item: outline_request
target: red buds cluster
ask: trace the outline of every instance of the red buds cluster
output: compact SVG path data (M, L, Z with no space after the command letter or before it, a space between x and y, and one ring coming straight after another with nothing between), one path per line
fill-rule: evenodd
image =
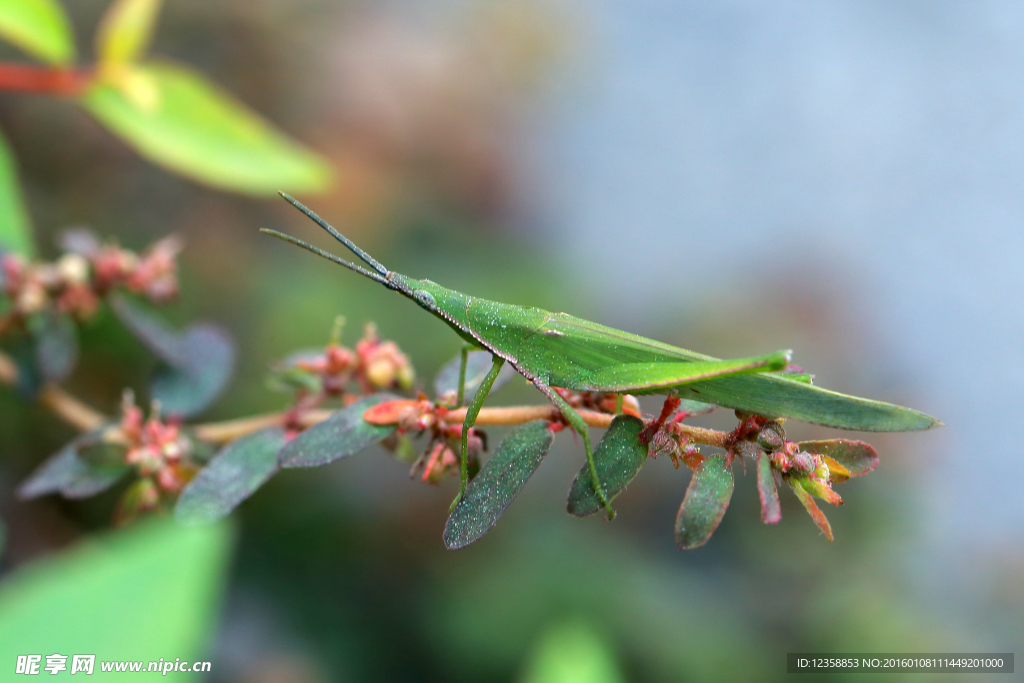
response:
M458 453L461 449L462 424L447 422L448 407L431 401L421 393L417 399L400 399L384 402L364 412L364 419L371 424L396 424L400 433L431 431L431 437L427 449L414 462L410 470L410 477L418 477L423 482L437 485L444 477L459 471ZM467 458L471 471L479 467L479 457L486 447L484 434L472 428L468 435Z
M387 389L410 389L415 379L415 373L407 356L391 341L380 341L374 324L368 323L364 328L364 336L356 345L354 350L341 345L334 340L318 355L300 357L287 362L285 371L292 368L320 377L323 392L329 396L342 395L351 382L358 383L361 393L365 395Z
M182 248L180 242L174 235L158 241L141 255L114 245L101 246L89 233L77 231L64 240L69 250L54 263L37 262L31 263L14 254L0 254L0 292L13 302L9 314L23 319L50 306L81 319L87 319L95 313L103 296L114 288L123 287L159 303L174 297L178 291L176 257Z
M125 462L135 468L141 477L153 479L160 492L176 494L191 480L197 470L191 459L193 443L188 436L182 433L180 422L176 417L163 422L157 409L153 410L148 420L144 419L141 409L128 397L124 403L120 431L126 447Z

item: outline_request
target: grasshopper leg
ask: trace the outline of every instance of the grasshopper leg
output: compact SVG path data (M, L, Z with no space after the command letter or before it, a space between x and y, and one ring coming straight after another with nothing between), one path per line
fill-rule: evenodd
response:
M615 516L615 512L611 505L598 475L589 437L589 428L584 420L575 409L550 387L537 379L533 379L534 385L544 393L569 423L570 425L583 439L591 481L600 501L607 511L607 519L612 520Z
M468 432L472 428L492 386L498 375L505 361L500 356L492 355L492 366L478 388L468 408L463 424L461 436L460 473L460 492L451 504L450 511L454 509L465 493L468 482ZM465 368L465 360L468 347L463 352L463 377Z
M460 368L459 375L456 408L462 407L464 400L466 371L468 359L468 353L472 347L468 343L462 346L461 355Z

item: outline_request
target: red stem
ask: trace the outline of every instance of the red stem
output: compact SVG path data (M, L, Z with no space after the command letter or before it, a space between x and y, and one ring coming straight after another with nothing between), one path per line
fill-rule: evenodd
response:
M0 90L45 93L73 96L82 92L93 77L93 70L88 68L76 69L45 67L12 63L0 62Z

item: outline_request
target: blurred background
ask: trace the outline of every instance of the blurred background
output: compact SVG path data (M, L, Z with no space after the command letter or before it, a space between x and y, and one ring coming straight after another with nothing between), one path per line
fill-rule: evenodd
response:
M409 480L406 465L377 450L323 469L282 472L238 509L206 652L215 682L624 680L782 680L787 652L1013 652L1024 637L1024 510L1017 491L1024 469L1010 433L1023 384L1021 292L1024 275L1024 7L1014 2L801 3L532 0L379 2L170 0L163 9L151 52L192 66L332 162L337 176L330 192L301 198L390 268L483 297L561 311L724 358L790 348L820 386L914 407L946 421L944 428L916 434L858 435L790 424L791 438L862 437L878 449L882 463L872 475L838 486L846 505L826 511L836 536L829 545L792 496L784 496L781 524L761 525L754 474L739 476L731 508L709 545L683 554L673 546L672 522L690 476L661 459L650 463L618 502L615 523L567 517L564 496L584 454L567 432L494 531L467 550L446 551L440 538L456 482L435 488ZM345 314L350 345L368 320L412 357L422 387L459 348L449 329L396 295L256 232L266 226L334 248L283 201L212 190L151 165L76 109L58 99L2 93L0 123L14 151L41 252L52 259L56 234L82 224L137 250L171 231L184 236L180 301L163 312L177 323L206 318L227 326L240 346L236 380L203 420L223 419L283 408L287 398L265 388L267 366L295 349L324 344L336 314ZM75 434L54 417L0 390L0 510L9 536L0 567L8 576L108 529L118 490L88 501L15 501L16 484ZM154 361L107 315L83 330L83 358L68 387L113 414L124 386L140 388ZM106 1L67 2L79 45L88 46ZM491 405L542 401L521 379L492 398ZM732 415L720 410L698 423L730 429Z

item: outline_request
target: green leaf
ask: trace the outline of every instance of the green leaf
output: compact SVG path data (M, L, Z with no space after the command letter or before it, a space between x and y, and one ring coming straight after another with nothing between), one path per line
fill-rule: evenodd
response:
M127 449L125 445L107 441L102 435L95 437L87 437L80 441L77 451L77 457L89 467L98 468L119 468L125 464Z
M154 315L126 298L117 296L109 301L120 320L165 364L154 377L151 389L151 398L159 400L165 413L192 416L204 410L225 388L233 371L235 350L230 338L218 327L208 324L193 325L181 333L174 332Z
M601 639L590 625L580 619L557 624L544 630L527 667L522 683L620 683L626 680L617 665L613 650Z
M877 467L879 460L878 455L874 448L868 444L860 441L841 439L830 440L808 441L798 443L798 447L803 451L828 457L838 462L850 472L850 476L861 476L870 472Z
M82 96L81 102L92 115L149 159L173 171L218 188L258 195L271 195L280 190L291 192L316 192L325 190L331 182L332 171L327 161L285 136L243 105L215 87L198 74L183 67L164 63L149 62L132 68L116 84L98 82Z
M14 44L27 53L43 61L60 66L68 65L74 60L75 50L70 23L60 4L54 0L0 0L0 36Z
M893 432L923 430L942 426L942 421L915 410L892 404L847 395L824 389L785 375L769 374L757 374L725 377L677 387L678 395L772 418L785 417L836 428L876 432Z
M594 453L595 466L607 498L612 501L635 478L648 458L648 446L638 439L644 423L634 416L620 415L615 417ZM569 513L581 517L594 514L603 507L593 486L588 465L584 464L574 480L569 493L567 509Z
M450 549L461 548L479 539L491 528L519 493L551 447L554 435L547 421L538 420L517 427L502 440L495 453L468 485L465 495L458 502L448 520L444 532L444 543Z
M175 507L175 519L182 524L208 524L223 518L261 486L278 470L278 454L285 442L285 431L279 427L271 427L230 443L215 456L192 480L182 492Z
M43 463L18 489L18 494L22 501L58 492L66 498L74 499L91 497L109 488L129 471L129 466L123 463L90 464L78 456L78 448L96 443L108 426L99 429L79 437L69 443L56 454Z
M138 524L133 528L93 537L52 558L31 563L8 575L0 591L0 660L12 673L17 654L44 654L39 678L50 678L43 669L46 654L59 653L69 656L60 680L76 680L71 674L72 654L95 654L94 676L85 675L84 680L127 680L160 679L159 674L105 674L100 672L100 661L143 661L143 671L150 661L191 662L210 659L215 620L224 588L231 535L224 526L187 529L162 520ZM209 675L177 672L166 679L177 683L205 681Z
M693 474L676 519L676 544L681 549L690 549L702 546L707 542L718 526L728 507L734 487L734 479L731 469L726 466L724 455L716 455L710 457L698 466Z
M757 462L757 483L762 510L761 515L762 521L767 524L774 524L781 520L781 510L775 481L772 473L770 459L767 453L761 450Z
M15 253L27 259L31 258L35 253L29 216L20 190L15 159L5 138L0 134L0 249Z
M119 64L133 62L143 55L148 48L161 4L161 0L115 0L110 6L104 16L97 32L97 59L102 65Z
M471 397L492 367L492 354L487 351L470 351L467 355L467 359L464 390L464 396ZM450 392L457 392L461 359L461 353L443 366L436 377L434 382L435 396L439 398ZM518 374L512 366L506 363L502 367L491 389L491 395Z
M188 328L182 340L182 345L188 353L189 362L181 367L167 366L158 371L151 386L151 398L159 400L166 413L190 416L200 413L216 399L229 382L234 366L234 345L221 329L210 325L198 325Z
M40 324L34 331L37 362L40 373L46 381L59 382L65 379L72 371L76 363L78 355L78 344L77 329L71 317L53 310L45 311L38 317Z
M137 479L129 485L122 495L114 515L114 524L119 526L128 524L138 519L143 515L154 510L159 504L160 493L156 483L149 477Z
M378 393L364 398L334 413L326 420L301 433L282 448L279 455L279 465L285 468L322 466L339 459L353 455L386 438L395 431L395 425L375 425L364 421L363 414L366 410L385 401L396 400L395 396L384 393Z

